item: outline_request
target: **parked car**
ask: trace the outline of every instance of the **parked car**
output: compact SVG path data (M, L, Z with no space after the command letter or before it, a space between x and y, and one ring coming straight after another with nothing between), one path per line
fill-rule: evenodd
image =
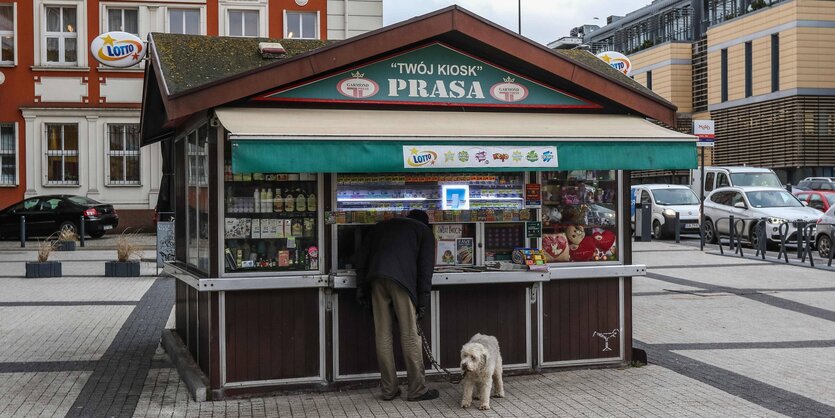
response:
M833 237L835 237L835 227L831 225L835 223L835 205L831 205L830 207L819 220L816 229L815 244L820 256L828 259L830 250L832 249Z
M700 217L700 204L699 199L689 187L682 185L647 184L632 186L631 191L631 221L634 229L635 222L636 202L643 204L648 203L652 206L652 231L654 239L661 239L675 235L675 215L679 212L680 228L680 233L699 233Z
M105 232L114 228L118 225L118 217L112 205L101 203L83 196L65 195L48 195L29 198L8 207L0 211L0 237L20 237L20 218L25 215L27 236L45 236L66 228L77 232L80 231L79 225L82 215L85 221L85 233L94 238L102 237Z
M704 168L705 172L705 182L704 189L706 197L713 190L723 187L769 187L782 188L783 186L779 178L773 170L765 168L747 167L743 166L733 167L734 166L724 167L709 166ZM701 182L701 173L700 169L696 169L691 172L691 188L698 196L700 192Z
M796 191L794 194L800 201L810 207L818 210L825 213L830 207L835 206L835 191Z
M802 190L825 191L835 191L835 178L829 177L808 177L800 181L796 187Z
M803 205L796 197L784 190L768 187L727 187L714 190L705 201L704 209L705 215L704 236L706 241L712 243L718 242L719 235L730 235L730 223L727 218L732 215L738 219L744 219L736 224L737 232L755 247L758 243L760 233L756 227L762 218L766 218L766 232L769 242L780 242L780 236L779 229L782 224L788 224L787 236L786 241L791 243L797 241L797 228L794 221L815 222L822 216L821 212Z

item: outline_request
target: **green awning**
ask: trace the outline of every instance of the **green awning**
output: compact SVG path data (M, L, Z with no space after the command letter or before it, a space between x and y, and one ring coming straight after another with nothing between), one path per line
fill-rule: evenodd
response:
M495 171L688 169L697 167L696 137L669 130L638 117L625 115L549 113L404 111L265 108L216 108L216 114L232 141L232 169L234 173L311 172L402 172L407 171L472 172Z

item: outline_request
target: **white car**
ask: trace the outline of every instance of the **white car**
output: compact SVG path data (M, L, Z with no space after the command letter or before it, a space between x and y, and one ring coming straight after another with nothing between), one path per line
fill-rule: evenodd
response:
M827 259L832 248L833 238L835 231L834 223L835 225L835 205L833 205L823 215L816 229L815 243L820 256Z
M704 237L707 242L716 243L720 235L730 236L730 222L728 218L732 215L741 221L735 221L737 230L742 237L756 247L759 237L759 229L754 227L765 218L768 241L780 243L780 226L787 223L786 242L795 243L798 237L796 221L814 223L821 217L822 213L801 203L796 197L782 189L770 187L727 187L714 190L705 201L705 214Z
M631 186L631 221L634 229L636 207L636 202L642 204L650 204L652 209L652 230L653 238L658 240L675 235L675 215L679 213L679 222L680 233L690 233L699 234L700 207L698 198L688 186L680 185L652 184Z

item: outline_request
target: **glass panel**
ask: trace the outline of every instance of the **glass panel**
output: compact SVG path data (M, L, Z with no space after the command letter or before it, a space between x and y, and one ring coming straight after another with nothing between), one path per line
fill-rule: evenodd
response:
M13 7L10 5L2 5L0 8L0 31L14 31L13 17Z
M169 32L179 34L183 33L183 10L177 9L169 9Z
M64 55L64 62L72 63L76 61L77 59L76 38L65 38L64 41L65 48Z
M0 156L0 183L5 184L13 184L15 181L15 156Z
M108 29L111 31L119 31L123 30L122 19L122 9L108 9Z
M229 11L229 36L242 36L243 32L242 23L242 11Z
M125 149L131 151L139 151L140 147L139 128L139 124L132 124L128 125L125 125L125 129L126 133Z
M59 38L46 38L46 46L47 50L46 55L47 62L60 62L59 47Z
M46 30L49 32L61 32L61 8L57 7L46 7Z
M190 9L185 11L185 34L192 34L196 35L200 34L200 11L197 9Z
M2 43L0 43L0 61L14 61L14 38L10 36L2 36Z
M123 144L123 135L124 125L111 124L108 128L109 132L109 147L110 151L120 151L124 149Z
M131 182L140 182L140 156L129 156L125 157L125 167L126 169L125 180Z
M119 182L124 180L124 162L123 157L116 156L116 157L109 157L110 167L110 182Z
M74 124L64 125L64 150L78 151L78 125Z
M84 196L69 196L68 199L69 200L75 203L92 206L99 205L101 204L101 202L88 198Z
M549 262L617 261L618 257L617 250L617 179L615 171L592 171L581 170L577 171L542 172L543 228L543 249Z
M244 36L250 36L254 37L259 35L259 12L255 11L245 11L244 14L244 20L245 18L244 27L245 31Z
M47 150L63 150L62 141L62 125L52 124L47 124Z
M48 177L48 181L63 181L63 157L59 156L47 156Z
M304 38L311 39L316 38L316 13L301 13L302 24L301 22L302 30L302 37Z
M65 181L74 182L78 182L78 174L79 170L78 163L78 156L66 156L64 163L65 170L64 171Z
M124 14L123 31L134 34L138 34L138 11L134 9L125 9Z
M16 148L14 130L14 126L9 124L7 125L0 125L0 154L14 153Z
M76 20L76 9L73 7L62 7L63 15L63 19L62 32L69 32L73 33L77 31Z
M286 38L297 38L301 37L301 17L299 13L291 13L287 12L287 30Z

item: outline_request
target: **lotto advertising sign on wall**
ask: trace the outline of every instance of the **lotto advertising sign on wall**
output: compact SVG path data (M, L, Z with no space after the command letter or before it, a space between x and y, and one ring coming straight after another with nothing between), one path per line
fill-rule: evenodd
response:
M440 43L435 43L310 82L272 92L260 97L255 100L309 102L338 102L504 107L561 108L600 108L598 105L526 78Z
M501 146L494 146L480 147L463 145L459 146L443 145L405 145L402 147L404 168L409 169L471 168L505 168L558 168L556 146L519 147Z
M140 38L130 33L118 31L114 31L104 33L96 37L91 43L90 50L95 60L104 65L110 67L125 68L133 66L139 63L145 55L146 51L146 47Z

